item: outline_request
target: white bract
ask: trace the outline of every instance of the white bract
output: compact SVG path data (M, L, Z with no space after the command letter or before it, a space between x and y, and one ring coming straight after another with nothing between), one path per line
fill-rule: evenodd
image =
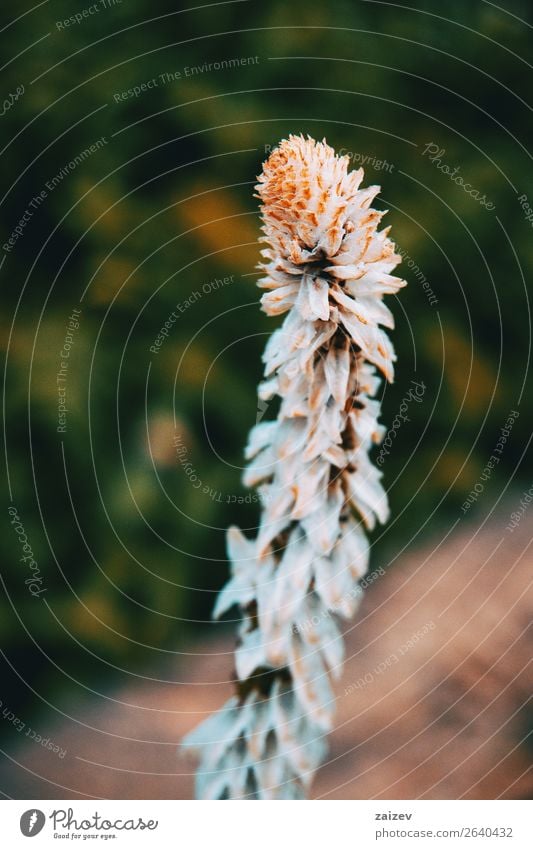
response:
M279 399L279 413L274 421L261 421L252 429L246 450L245 485L258 488L262 506L257 538L249 540L234 526L227 533L232 576L215 605L216 618L236 605L242 614L236 658L237 695L182 742L201 754L197 778L197 797L209 799L301 799L325 752L324 735L332 726L334 701L329 678L340 674L344 647L334 616L353 617L360 595L358 583L367 571L369 551L365 531L388 519L388 505L379 470L369 461L369 450L383 438L384 430L377 421L381 404L374 398L380 383L377 371L392 381L394 350L382 327L393 328L393 316L381 300L406 284L390 273L401 260L386 230L377 231L383 214L370 206L380 187L359 188L364 170L348 172L348 157L338 157L326 143L291 135L268 157L256 188L262 202L263 234L262 309L269 315L286 315L282 325L270 337L264 353L264 380L258 388L261 400Z

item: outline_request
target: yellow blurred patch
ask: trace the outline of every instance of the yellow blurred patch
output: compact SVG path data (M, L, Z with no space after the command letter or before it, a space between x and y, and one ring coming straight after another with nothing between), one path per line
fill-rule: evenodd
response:
M478 463L473 455L467 460L468 449L462 450L448 446L436 463L431 472L431 478L432 486L444 491L450 487L455 490L468 491L478 479Z
M141 289L142 285L141 278L134 275L134 264L126 260L112 257L106 260L91 283L87 293L87 300L94 305L107 306L118 295L119 304L135 304L142 295ZM96 268L103 258L99 256Z
M440 364L444 356L445 380L452 396L456 412L462 407L461 416L478 417L488 409L496 382L496 374L491 365L481 355L476 345L471 349L470 341L465 338L454 328L446 325L444 329L444 352L442 349L440 336L434 335L426 337L426 347L431 358ZM492 404L497 400L498 391L496 391Z
M81 595L81 604L69 604L64 611L63 621L68 630L80 637L104 645L108 645L116 651L120 633L128 636L128 623L120 614L105 595L106 590L103 586L99 591L93 590Z
M252 271L259 259L259 249L257 241L259 233L256 215L244 212L236 203L229 191L221 190L206 191L207 187L198 184L190 188L190 195L196 195L177 206L183 230L193 230L192 236L198 240L205 253L221 252L219 260L230 266L247 271Z
M76 208L75 221L82 231L94 224L98 234L98 238L105 238L106 242L116 243L119 238L129 232L135 224L131 206L131 199L121 202L121 196L117 188L108 181L95 187L93 183L85 178L78 178L75 184L75 192L76 198L84 197Z
M167 362L172 374L172 380L176 376L178 386L202 386L206 380L209 372L209 380L216 380L218 369L217 364L213 362L213 356L201 346L190 346L186 354L182 360L182 351L175 351L172 356ZM180 364L178 375L176 375L176 370L178 361Z

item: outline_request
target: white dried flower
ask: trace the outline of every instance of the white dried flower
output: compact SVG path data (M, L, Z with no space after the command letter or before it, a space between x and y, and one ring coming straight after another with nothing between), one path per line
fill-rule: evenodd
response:
M228 553L233 575L219 596L214 613L216 618L236 604L243 615L236 654L237 696L183 741L201 754L196 787L198 798L301 798L324 755L324 733L331 728L335 704L328 677L340 675L343 656L342 639L332 614L353 617L361 593L358 583L368 568L368 545L364 530L388 519L388 505L379 470L370 463L368 452L385 434L378 420L380 404L374 397L380 383L375 367L391 382L395 354L383 327L393 328L393 317L381 299L406 284L390 273L400 261L386 230L377 229L383 214L370 206L380 187L359 188L364 170L348 172L348 157L338 157L327 143L290 135L267 159L256 188L262 203L264 241L269 246L263 250L262 309L269 315L287 314L281 327L271 335L264 354L265 380L258 388L261 400L281 399L277 419L261 422L252 429L246 450L245 485L259 488L262 510L257 537L250 541L235 527L228 530Z

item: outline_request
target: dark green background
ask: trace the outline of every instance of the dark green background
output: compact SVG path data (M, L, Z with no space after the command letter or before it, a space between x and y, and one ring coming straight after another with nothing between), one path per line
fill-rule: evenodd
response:
M505 487L530 483L522 455L530 436L531 392L522 390L528 366L530 319L526 290L533 250L532 232L516 197L533 191L531 176L531 5L525 2L418 3L411 8L390 3L228 3L180 13L174 3L125 0L61 31L55 22L91 5L49 1L3 30L2 98L23 84L26 91L2 118L2 244L11 233L33 197L64 165L103 135L108 142L68 175L37 210L2 266L2 344L6 354L6 452L12 496L41 569L46 592L40 600L30 597L5 501L2 572L7 592L0 611L4 701L26 718L46 699L56 704L167 669L172 679L187 658L176 658L206 626L215 591L225 579L224 528L231 522L253 528L258 505L227 503L245 496L239 480L246 434L257 417L256 389L265 337L278 323L259 312L256 288L259 223L253 185L268 146L292 132L308 133L337 147L391 163L387 171L367 166L365 181L383 185L378 207L387 209L393 237L422 270L439 301L433 307L407 265L400 270L410 283L391 304L396 317L397 380L384 394L382 421L390 424L413 378L427 385L422 404L413 404L383 467L394 519L374 536L373 563L388 566L399 552L439 529L444 533L463 517L461 505L479 478L511 409L521 412L498 467L469 515L497 500ZM67 434L57 434L57 371L68 318L74 307L83 309L69 364ZM494 202L496 209L488 212L421 154L430 141L445 149L444 161ZM196 290L203 294L180 315L157 356L148 350L170 313ZM113 94L177 70L183 77L118 103ZM185 76L184 68L240 57L259 57L251 64ZM178 433L199 479L212 494L193 488L175 453ZM11 0L2 4L2 27L31 7ZM233 282L204 294L203 285L233 275Z

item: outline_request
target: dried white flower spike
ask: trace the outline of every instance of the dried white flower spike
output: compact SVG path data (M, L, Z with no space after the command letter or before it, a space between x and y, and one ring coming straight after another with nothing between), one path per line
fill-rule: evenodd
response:
M236 604L242 615L236 659L237 695L182 743L200 752L197 797L211 799L301 799L325 753L324 735L332 726L334 702L328 676L340 674L343 657L342 639L332 614L353 617L361 592L358 583L368 568L368 545L364 530L388 519L388 502L378 471L369 460L369 450L384 437L375 395L380 382L376 368L391 382L395 355L389 339L380 326L393 328L393 318L381 297L398 291L406 283L390 274L400 260L386 231L377 229L383 214L370 206L380 187L359 188L364 170L348 172L349 157L338 157L326 143L291 135L268 157L256 188L262 202L264 277L260 280L262 309L269 315L287 314L281 327L273 333L264 352L265 378L258 391L264 401L278 396L281 402L277 419L258 423L250 433L244 484L259 488L262 510L257 537L250 541L235 527L228 530L228 552L233 572L214 609L217 617Z

